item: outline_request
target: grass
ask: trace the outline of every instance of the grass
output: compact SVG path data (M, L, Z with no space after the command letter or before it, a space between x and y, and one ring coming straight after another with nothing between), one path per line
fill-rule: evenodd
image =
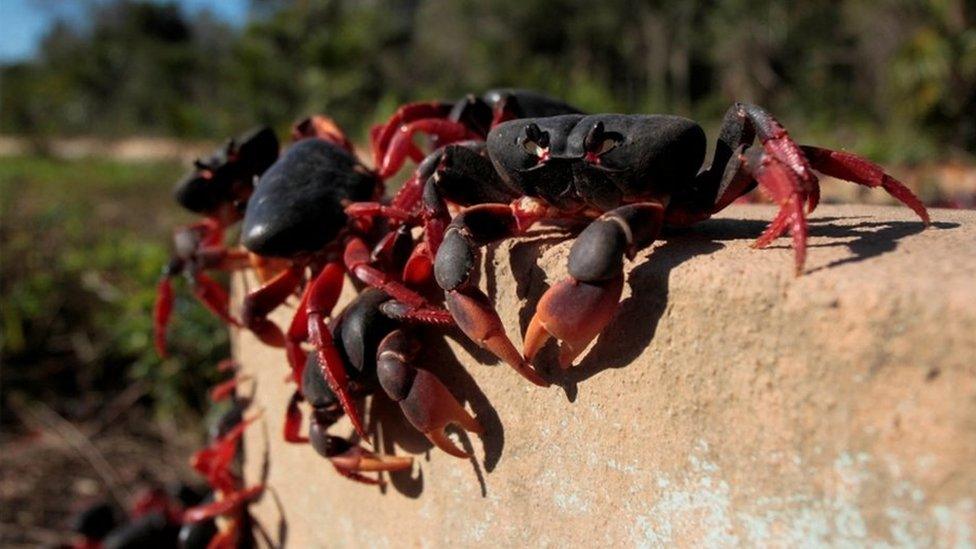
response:
M70 417L95 413L103 397L138 381L146 386L148 405L166 421L195 416L202 407L206 383L213 378L200 372L227 354L226 331L183 293L177 302L173 336L176 357L162 362L151 349L151 310L156 279L168 256L170 228L189 219L170 198L170 189L184 168L176 162L127 163L104 159L62 160L25 156L0 159L0 218L2 313L4 372L3 410L7 412L9 398L42 399Z

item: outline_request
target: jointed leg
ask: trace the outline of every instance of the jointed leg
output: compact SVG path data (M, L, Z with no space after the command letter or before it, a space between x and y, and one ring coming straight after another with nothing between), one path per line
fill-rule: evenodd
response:
M926 209L910 190L874 164L853 154L797 144L782 126L768 112L754 105L736 103L726 114L712 166L699 175L698 182L701 188L715 191L711 208L706 204L690 204L686 207L676 207L669 210L668 223L678 223L705 218L722 209L758 184L780 207L778 214L755 243L756 248L765 246L788 229L793 233L796 274L802 273L805 260L807 233L806 214L816 207L820 194L819 182L813 170L870 187L881 187L914 210L926 224L930 221ZM762 146L748 148L757 136Z
M267 318L268 314L284 302L302 283L304 268L294 265L281 272L268 282L250 293L245 297L242 315L244 325L250 330L265 344L276 347L281 347L285 345L285 339L280 328Z

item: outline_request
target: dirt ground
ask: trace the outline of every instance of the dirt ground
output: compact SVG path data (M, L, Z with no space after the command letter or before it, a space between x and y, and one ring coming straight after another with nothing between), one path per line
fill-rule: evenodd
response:
M169 486L180 482L199 483L188 467L188 457L199 442L199 434L186 433L151 420L140 406L127 407L83 424L71 423L48 407L34 405L17 411L18 418L28 430L18 433L3 433L0 440L0 545L7 548L59 545L71 541L71 517L79 510L96 501L109 501L126 509L136 493L153 485Z

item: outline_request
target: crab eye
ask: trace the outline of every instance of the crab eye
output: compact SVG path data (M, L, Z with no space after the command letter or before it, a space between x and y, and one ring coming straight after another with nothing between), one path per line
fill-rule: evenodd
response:
M598 157L613 149L620 143L621 139L619 134L605 131L603 123L598 121L589 130L584 140L584 145L589 157Z
M525 127L525 136L522 145L526 152L533 155L541 158L547 154L550 140L548 132L542 131L534 122Z

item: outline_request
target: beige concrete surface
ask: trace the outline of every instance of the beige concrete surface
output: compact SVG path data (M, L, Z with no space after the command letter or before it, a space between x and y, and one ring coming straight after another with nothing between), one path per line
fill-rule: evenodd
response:
M542 353L541 367L555 384L546 390L534 387L451 331L445 336L429 329L420 366L437 373L486 427L486 435L460 438L477 456L468 462L440 453L399 419L397 406L376 397L369 413L379 450L417 456L413 471L394 475L385 488L363 486L339 477L310 447L285 444L280 436L281 418L292 388L284 384L284 353L258 345L248 333L235 333L234 352L255 381L246 386L265 415L246 435L247 482L265 481L270 489L252 510L273 541L292 547L509 546L724 546L854 544L972 546L976 538L976 212L933 210L934 227L925 231L907 208L823 206L812 216L807 274L794 279L788 238L763 251L747 247L774 213L769 207L738 206L693 229L668 236L630 263L621 309L605 333L568 373L559 371L552 346ZM542 291L564 275L569 242L557 232L545 232L495 246L486 255L487 270L480 283L495 300L517 346ZM273 317L284 325L292 310L281 309ZM336 433L352 433L345 423Z

